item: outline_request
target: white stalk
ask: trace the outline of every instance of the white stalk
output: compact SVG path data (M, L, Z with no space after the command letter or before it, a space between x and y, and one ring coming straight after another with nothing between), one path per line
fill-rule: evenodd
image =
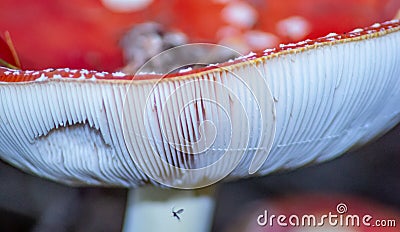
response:
M148 187L138 188L129 190L123 232L140 232L144 231L149 232L169 231L178 232L188 231L195 232L205 232L210 231L212 223L213 213L215 204L214 197L214 187L209 187L201 189L191 190L165 189L150 186ZM174 217L173 210L176 211L183 209L183 213L177 214L180 218Z

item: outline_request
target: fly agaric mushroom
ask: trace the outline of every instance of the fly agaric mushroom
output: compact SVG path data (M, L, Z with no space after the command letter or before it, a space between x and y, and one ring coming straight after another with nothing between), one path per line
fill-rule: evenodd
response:
M74 185L96 185L129 187L134 189L128 203L125 231L146 231L170 228L174 231L206 231L210 224L213 201L207 190L184 190L162 189L166 187L194 189L210 185L222 179L232 179L267 174L280 169L291 169L311 163L329 160L384 133L400 121L399 93L400 83L400 20L393 20L361 29L356 29L344 35L330 34L325 37L281 46L257 54L253 53L221 64L193 70L188 69L171 74L149 74L127 75L120 72L110 73L84 70L50 69L39 71L22 71L0 67L0 155L2 159L25 171L63 183ZM172 206L186 207L178 224L170 214ZM157 185L152 190L142 185Z
M206 0L198 1L176 0L71 0L67 1L57 0L42 0L38 2L27 0L2 0L0 11L2 18L0 22L0 32L9 31L18 50L21 62L28 69L39 69L67 67L113 71L124 65L117 41L132 25L150 21L161 23L167 28L184 32L191 42L205 42L222 44L244 53L276 46L280 43L290 43L294 40L314 39L332 32L345 32L357 27L364 27L376 22L381 22L392 18L400 7L400 2L393 0L275 0L260 1L248 0ZM302 28L290 26L287 22L294 23ZM247 12L247 17L242 17Z

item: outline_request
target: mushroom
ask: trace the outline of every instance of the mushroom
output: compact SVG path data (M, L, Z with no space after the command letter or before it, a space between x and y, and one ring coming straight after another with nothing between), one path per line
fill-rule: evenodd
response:
M27 172L59 182L71 185L121 186L131 188L127 209L124 231L154 231L158 230L181 231L207 231L210 227L213 206L212 189L204 188L220 181L266 175L278 170L295 168L332 159L349 150L364 144L389 130L400 121L400 78L400 20L393 20L361 29L356 29L344 35L331 34L314 40L308 40L243 56L233 60L196 69L185 69L169 74L144 74L130 75L120 72L111 73L78 69L49 69L38 71L23 71L0 67L0 155L2 159ZM180 222L173 216L173 207L184 209Z
M222 44L244 53L276 46L280 43L288 43L309 38L314 39L332 32L345 32L357 27L364 27L376 22L386 21L394 16L400 7L399 1L379 0L270 0L266 1L256 0L210 0L196 1L178 0L168 1L152 0L127 0L70 0L66 3L52 0L42 0L38 2L22 0L16 5L15 0L2 0L0 27L0 32L9 31L17 48L21 63L28 69L64 68L82 68L106 71L114 71L125 65L117 41L132 26L146 22L156 22L161 23L169 30L176 30L185 33L190 42L205 42ZM293 28L293 23L298 26ZM248 17L242 17L245 13Z

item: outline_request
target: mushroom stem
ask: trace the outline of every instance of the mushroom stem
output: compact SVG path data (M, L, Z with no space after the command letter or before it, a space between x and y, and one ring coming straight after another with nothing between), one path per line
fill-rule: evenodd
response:
M123 232L138 232L145 231L149 232L156 231L171 231L178 232L182 231L203 232L210 231L212 223L213 213L215 204L214 195L214 187L209 187L201 189L189 190L166 189L149 186L150 187L138 188L129 190ZM172 213L178 211L184 209L177 217Z

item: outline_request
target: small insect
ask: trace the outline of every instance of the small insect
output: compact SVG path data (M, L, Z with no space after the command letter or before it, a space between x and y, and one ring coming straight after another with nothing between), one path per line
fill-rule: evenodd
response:
M176 219L180 220L179 214L183 213L184 211L184 209L180 209L176 211L175 212L174 208L172 208L172 216L178 218Z

